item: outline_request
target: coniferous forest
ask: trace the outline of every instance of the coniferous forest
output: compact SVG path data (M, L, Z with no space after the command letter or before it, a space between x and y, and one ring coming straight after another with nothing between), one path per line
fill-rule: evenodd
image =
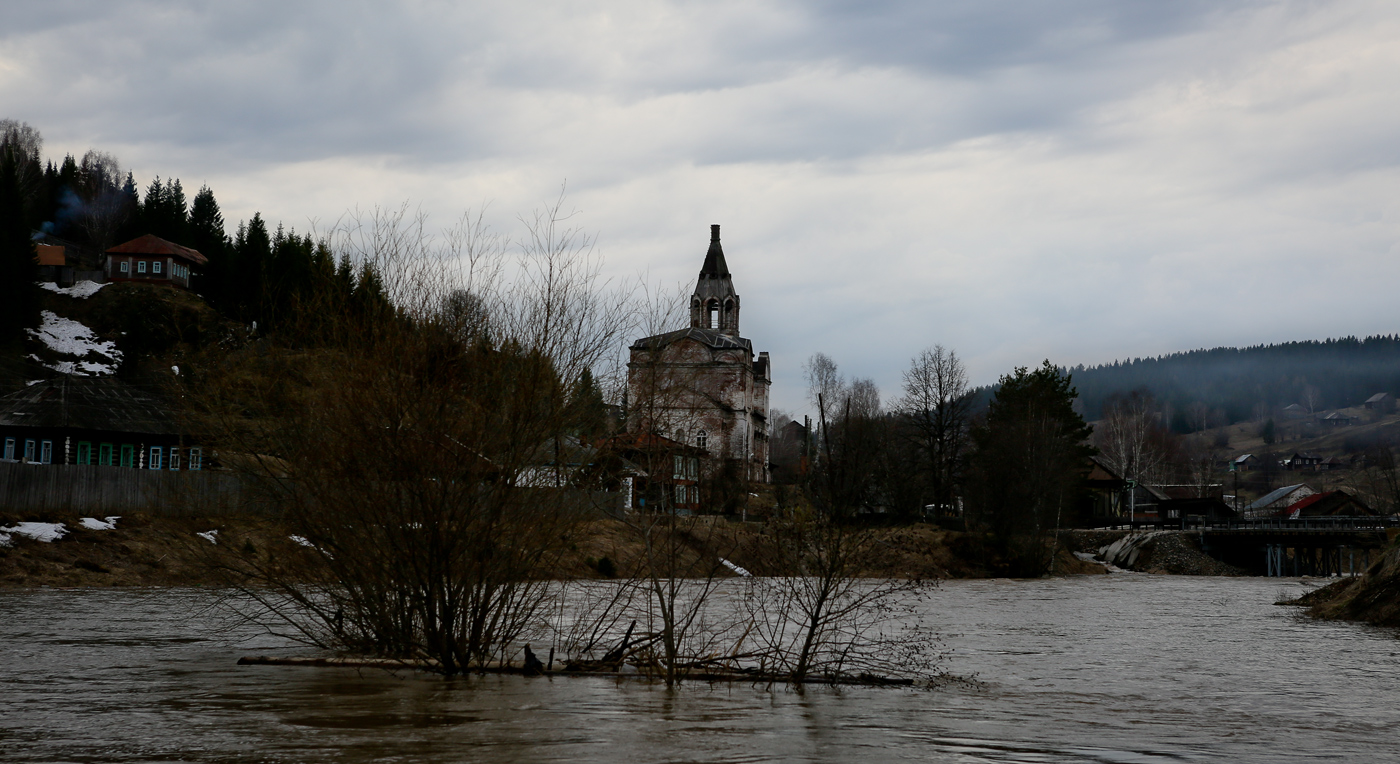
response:
M1231 348L1204 349L1088 367L1080 366L1066 369L1073 377L1087 419L1098 419L1109 396L1145 388L1169 408L1171 428L1182 433L1261 417L1294 403L1312 411L1357 406L1377 392L1400 392L1400 335L1380 335L1359 339L1354 337Z

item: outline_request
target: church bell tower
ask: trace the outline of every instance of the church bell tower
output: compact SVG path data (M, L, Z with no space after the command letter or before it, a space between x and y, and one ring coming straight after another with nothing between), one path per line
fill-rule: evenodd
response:
M720 225L711 225L711 238L708 251L691 300L691 324L693 328L709 329L731 337L739 338L739 320L740 300L734 288L720 242Z

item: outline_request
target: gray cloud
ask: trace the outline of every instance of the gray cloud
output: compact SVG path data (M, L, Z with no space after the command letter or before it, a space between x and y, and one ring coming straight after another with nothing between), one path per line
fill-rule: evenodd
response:
M644 269L663 282L693 279L709 222L723 222L750 335L776 355L778 404L799 408L801 359L819 348L891 392L908 357L934 341L957 347L981 382L1044 357L1070 364L1214 345L1394 331L1392 287L1399 276L1395 92L1400 84L1400 13L1383 3L1217 2L674 2L641 0L595 4L311 3L30 3L8 8L0 39L0 104L44 131L51 151L113 150L145 180L156 174L211 184L232 220L258 211L294 226L333 219L350 206L416 200L441 220L488 199L502 223L552 194L563 178L619 277Z

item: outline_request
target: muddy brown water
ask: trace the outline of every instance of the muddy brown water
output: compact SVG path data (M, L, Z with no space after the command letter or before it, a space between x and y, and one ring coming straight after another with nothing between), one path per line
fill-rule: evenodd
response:
M1400 761L1400 633L1349 623L1314 622L1272 602L1310 586L1295 580L1115 575L1032 581L958 581L945 583L926 605L926 623L942 634L951 673L977 676L983 685L926 691L869 688L773 690L745 685L690 685L674 690L642 682L587 678L474 677L454 680L368 670L235 665L246 654L306 655L308 650L227 622L206 606L214 596L202 590L49 590L0 592L0 762L886 762L1211 762Z

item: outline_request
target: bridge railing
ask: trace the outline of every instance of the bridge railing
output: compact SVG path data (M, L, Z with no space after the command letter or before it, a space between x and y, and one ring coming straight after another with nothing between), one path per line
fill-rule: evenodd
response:
M1303 517L1295 519L1275 518L1257 518L1222 521L1206 521L1193 523L1188 519L1183 525L1183 529L1198 530L1381 530L1400 526L1400 520L1393 516L1380 517L1370 516L1322 516L1318 517Z

